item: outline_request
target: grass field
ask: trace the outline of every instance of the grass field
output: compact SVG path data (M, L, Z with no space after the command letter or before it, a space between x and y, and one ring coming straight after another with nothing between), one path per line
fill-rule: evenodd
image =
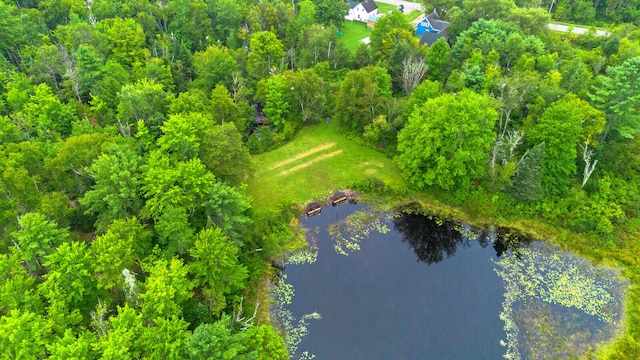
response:
M371 33L371 29L367 28L366 23L354 21L344 21L341 29L342 35L338 37L338 41L354 54L355 54L362 39L369 37ZM386 14L391 10L397 9L395 5L381 3L377 3L378 7L378 14ZM423 13L419 11L413 11L404 15L410 22L414 20Z
M302 129L295 139L283 146L270 152L254 156L255 172L248 184L247 192L254 200L254 208L259 212L274 208L280 202L302 203L329 193L330 191L348 187L357 181L376 178L397 189L403 188L405 184L400 171L392 161L377 151L361 146L342 136L334 126L323 123Z
M343 34L338 37L338 41L354 54L355 54L360 43L363 38L370 37L371 29L367 28L366 24L361 22L351 21L344 21L343 25L341 30Z

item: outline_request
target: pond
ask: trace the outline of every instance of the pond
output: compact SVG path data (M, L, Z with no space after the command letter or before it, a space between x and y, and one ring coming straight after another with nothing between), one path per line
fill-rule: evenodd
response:
M292 359L423 359L541 359L585 354L591 346L608 341L618 334L622 320L624 284L615 270L593 266L587 261L539 242L526 242L496 231L481 230L408 212L386 213L370 210L366 205L350 203L333 207L325 207L320 215L303 219L301 223L307 230L309 247L288 257L281 279L275 290L274 316L286 331Z

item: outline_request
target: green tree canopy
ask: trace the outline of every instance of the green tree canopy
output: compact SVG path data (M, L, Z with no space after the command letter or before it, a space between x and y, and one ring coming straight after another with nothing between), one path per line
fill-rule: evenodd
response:
M460 189L465 190L469 188L472 181L483 176L489 155L488 151L496 138L493 127L497 119L496 103L489 97L466 90L455 95L445 94L429 100L421 106L416 107L410 116L407 125L398 133L398 156L395 160L412 186L421 189L430 186L436 186L444 190Z
M594 93L591 98L596 102L599 109L605 113L607 118L607 122L604 134L605 136L614 131L623 138L631 138L640 132L640 88L639 84L640 64L640 57L636 57L626 61L619 66L607 68L607 76L600 77L600 84L594 88Z
M250 41L247 67L247 71L250 77L256 80L264 78L274 69L278 70L285 55L283 44L278 39L275 34L269 31L264 31L253 34Z
M571 183L571 177L577 172L578 146L582 144L589 144L592 139L603 130L604 120L602 113L594 108L587 102L578 98L573 94L568 94L563 98L551 104L537 120L535 125L529 132L530 141L535 144L544 143L542 182L545 193L553 195L561 194L567 191Z
M370 36L371 41L370 44L374 57L380 61L388 59L396 45L400 43L409 44L417 49L417 40L414 35L414 30L405 16L399 11L395 11L390 14L387 14L378 20Z
M218 85L221 84L231 89L233 73L238 70L238 65L236 61L232 56L226 47L208 46L205 50L194 53L194 63L196 79L193 84L196 88L208 93Z

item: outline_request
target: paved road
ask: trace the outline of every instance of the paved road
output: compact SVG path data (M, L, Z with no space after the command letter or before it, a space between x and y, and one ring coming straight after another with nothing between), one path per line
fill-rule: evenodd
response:
M405 13L415 10L424 11L424 7L421 3L401 0L376 0L377 2L395 5L403 4L405 9ZM551 23L547 25L550 30L564 32L568 32L570 28L569 26L559 24ZM570 29L572 33L577 34L584 34L590 29L581 27L574 27ZM608 36L611 34L607 31L601 30L596 30L595 36Z
M548 28L554 31L567 32L569 31L570 27L566 25L556 24L550 23L549 25L548 23ZM571 30L572 33L577 34L585 34L589 29L581 27L573 27ZM600 30L596 30L595 36L609 36L610 33L608 31Z

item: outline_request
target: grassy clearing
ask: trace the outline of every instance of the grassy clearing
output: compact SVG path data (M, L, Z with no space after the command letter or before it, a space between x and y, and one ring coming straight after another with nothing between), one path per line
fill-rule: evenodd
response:
M393 162L382 154L372 149L361 146L342 136L333 124L320 123L303 129L291 142L273 151L255 156L255 173L248 183L247 192L253 198L255 211L266 211L273 208L280 202L302 203L326 194L333 189L349 187L355 182L375 177L396 189L403 189L405 184L400 171Z
M339 42L354 54L355 54L362 39L369 37L371 33L371 29L367 28L366 23L354 21L344 21L341 30L343 34L337 38ZM391 10L396 9L396 6L390 4L378 3L378 14L386 14ZM404 15L410 22L419 17L423 12L415 10L407 14Z
M350 51L355 54L360 43L363 38L370 37L371 29L367 28L366 24L361 22L353 21L344 21L344 22L340 31L344 34L338 38L338 41Z

